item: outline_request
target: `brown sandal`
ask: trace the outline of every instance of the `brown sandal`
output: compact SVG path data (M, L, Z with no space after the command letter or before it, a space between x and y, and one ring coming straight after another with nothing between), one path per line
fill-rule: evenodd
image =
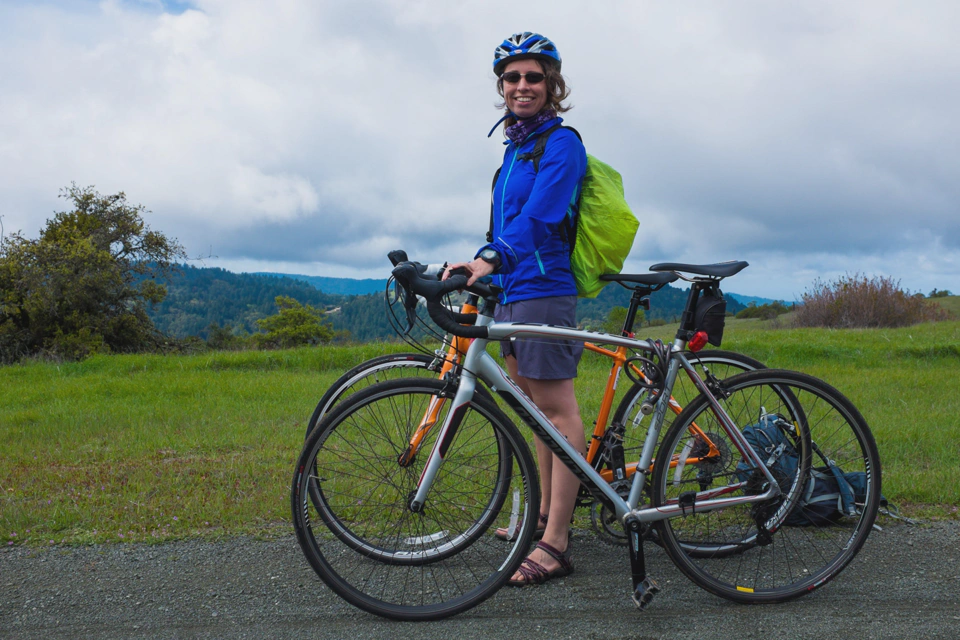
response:
M507 541L510 541L516 538L519 533L520 523L518 522L515 526L509 529L505 527L496 529L495 536L499 539ZM538 522L539 526L534 530L533 540L540 540L544 534L548 516L541 513L538 518Z
M530 585L540 585L551 579L569 575L575 571L570 557L569 541L568 548L565 552L561 552L551 545L541 541L535 546L559 562L560 566L549 571L539 563L533 560L528 556L521 564L517 571L522 575L521 579L512 579L507 582L508 586L523 587Z

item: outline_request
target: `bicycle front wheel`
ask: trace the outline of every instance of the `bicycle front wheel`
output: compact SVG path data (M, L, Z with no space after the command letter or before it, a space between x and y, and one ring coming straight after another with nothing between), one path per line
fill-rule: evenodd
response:
M310 435L298 462L292 490L292 511L298 542L312 567L326 584L352 604L377 615L404 620L442 619L476 605L499 589L522 562L536 525L539 494L535 465L521 434L492 401L477 395L463 411L463 417L421 512L413 513L408 507L439 429L431 430L421 456L405 467L398 461L412 433L446 386L441 381L404 379L377 384L344 400ZM520 535L506 543L494 537L494 528L520 524ZM443 402L441 421L453 403Z
M792 425L799 459L798 470L790 479L775 476L783 492L781 496L765 503L751 503L708 511L697 510L695 504L685 515L658 523L659 535L669 556L686 576L712 594L743 603L782 602L808 593L834 578L849 564L865 542L878 512L880 495L880 463L875 441L862 415L839 391L812 376L784 370L761 370L734 376L723 383L728 396L720 401L727 413L740 428L757 423L762 416L779 415ZM677 504L683 494L731 488L727 496L741 496L764 489L744 482L742 454L726 432L705 397L690 402L665 435L654 466L652 496L654 506ZM804 517L804 496L814 468L833 463L845 472L864 473L865 493L857 497L857 513L827 521ZM707 433L720 455L698 457L697 449L705 450L695 433ZM768 465L772 452L761 452Z

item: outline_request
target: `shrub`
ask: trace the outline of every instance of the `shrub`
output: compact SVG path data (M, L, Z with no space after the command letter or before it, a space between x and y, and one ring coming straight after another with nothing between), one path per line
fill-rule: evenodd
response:
M767 320L773 319L780 315L790 312L793 307L789 307L778 301L773 302L757 306L755 302L751 302L747 308L737 313L735 317L739 319L757 318Z
M614 306L609 312L605 321L601 327L601 331L615 335L619 335L622 329L628 313L628 308L620 306ZM638 308L634 322L634 326L638 326L642 324L645 318L644 310Z
M947 290L939 290L935 288L926 296L929 298L937 298L948 297L952 296L951 291Z
M247 347L249 342L243 335L238 335L237 330L229 324L222 326L217 322L212 322L208 328L208 337L206 341L206 346L211 349L216 350L239 350Z
M277 296L275 302L279 310L278 314L255 321L258 326L266 334L257 334L253 337L261 348L287 348L311 344L327 343L334 337L334 333L325 317L324 311L308 305L304 305L289 296Z
M803 295L803 304L796 307L795 324L802 327L851 328L902 327L922 322L945 320L948 314L937 305L927 302L921 294L913 295L901 289L898 282L889 277L878 277L868 278L860 273L841 277L834 283L826 283L820 280L815 281L811 290Z

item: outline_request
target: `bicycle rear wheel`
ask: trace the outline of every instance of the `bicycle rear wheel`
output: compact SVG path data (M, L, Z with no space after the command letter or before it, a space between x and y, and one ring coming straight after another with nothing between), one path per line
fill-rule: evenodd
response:
M397 461L431 402L446 388L441 381L404 379L377 384L344 400L310 435L298 462L291 495L294 525L301 549L320 578L343 598L366 611L394 619L421 620L444 618L474 606L500 588L522 562L536 525L539 494L535 465L521 434L492 401L477 395L468 406L421 513L413 513L408 506L439 429L432 430L422 455L404 468ZM520 535L508 544L494 537L494 528L520 524ZM453 403L444 402L444 415Z
M800 461L794 479L777 478L784 494L766 504L754 503L701 512L694 507L684 516L657 523L664 548L681 571L702 588L718 596L744 603L780 602L804 595L828 582L846 567L864 544L880 507L880 458L866 421L849 400L828 384L801 373L779 370L762 370L737 375L723 383L729 396L720 402L739 428L758 422L761 416L779 414L794 424ZM731 486L741 487L728 495L740 496L763 487L740 486L744 477L735 469L742 456L721 425L705 397L690 402L665 436L654 467L652 497L654 506L678 503L681 494ZM803 493L811 476L810 470L830 460L846 472L863 472L866 477L865 495L858 496L857 514L824 523L793 525L804 513ZM699 463L677 463L696 457L696 439L690 435L694 423L728 453Z

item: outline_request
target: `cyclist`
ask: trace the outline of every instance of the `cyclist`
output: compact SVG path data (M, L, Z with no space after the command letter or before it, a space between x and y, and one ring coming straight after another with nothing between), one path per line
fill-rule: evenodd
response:
M505 116L493 128L503 122L506 147L502 167L493 190L493 239L469 262L452 264L449 268L465 267L470 273L469 283L492 273L495 282L504 289L495 317L496 321L540 323L575 327L577 293L570 262L570 250L564 225L579 192L587 164L585 149L574 132L562 128L551 133L538 167L522 154L530 154L539 135L563 121L558 115L570 109L562 102L570 95L561 72L561 57L554 43L540 34L525 32L512 35L496 48L493 66ZM583 343L526 339L501 343L509 375L577 450L585 452L584 429L573 390ZM508 583L517 587L538 584L573 572L569 549L569 528L580 483L538 438L536 444L541 486L540 522L542 539ZM497 536L507 538L512 532L498 529Z

